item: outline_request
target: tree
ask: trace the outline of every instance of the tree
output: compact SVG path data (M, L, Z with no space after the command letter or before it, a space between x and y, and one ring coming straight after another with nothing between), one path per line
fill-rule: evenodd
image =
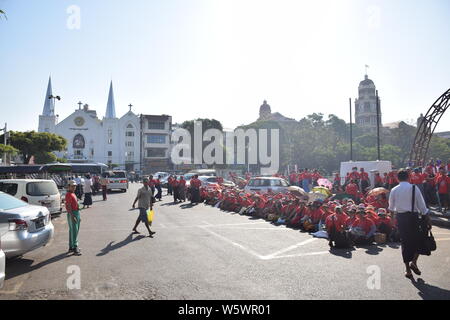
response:
M35 159L34 160L36 164L42 164L53 163L57 161L57 156L50 152L40 152L35 155Z
M14 156L15 155L19 153L19 150L13 147L14 146L0 144L0 156L6 153L8 155Z
M28 163L33 155L42 158L47 157L47 158L52 156L46 156L43 154L50 152L58 151L62 151L66 148L67 144L67 140L64 138L55 134L45 132L39 133L33 131L25 132L20 132L10 131L10 143L14 148L18 149L23 158L24 163ZM56 160L56 156L54 159Z

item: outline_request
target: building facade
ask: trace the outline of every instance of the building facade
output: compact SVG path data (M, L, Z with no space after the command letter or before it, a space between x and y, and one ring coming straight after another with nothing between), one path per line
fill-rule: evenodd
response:
M171 161L171 144L172 122L172 117L167 115L140 115L141 141L141 170L143 174L151 174L160 171L169 171L173 169Z
M374 82L365 75L365 79L360 82L358 89L359 97L355 101L355 122L357 126L364 128L372 129L376 129L377 125L377 109L376 88ZM379 98L379 119L380 129L382 126L381 102Z
M48 132L57 134L67 139L68 143L67 149L63 152L56 153L58 157L65 158L70 162L98 162L108 164L116 164L121 169L125 169L129 171L136 171L140 169L140 153L141 149L140 136L140 118L131 111L131 104L129 111L120 118L116 117L113 86L111 81L105 115L100 121L95 110L91 110L86 103L82 108L82 103L78 103L78 108L73 113L59 123L55 111L54 99L49 99L52 94L52 86L50 78L46 94L43 112L39 117L39 132Z

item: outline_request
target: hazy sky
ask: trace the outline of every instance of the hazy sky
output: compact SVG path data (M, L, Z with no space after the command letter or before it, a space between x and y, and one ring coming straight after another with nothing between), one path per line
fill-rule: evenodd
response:
M106 110L109 81L113 79L117 115L122 116L128 109L127 105L132 102L136 113L172 115L175 123L199 117L219 119L227 129L256 120L260 106L265 98L273 110L298 120L311 112L333 113L348 120L348 97L357 97L357 86L364 77L366 63L369 67L368 74L379 90L384 123L418 118L450 85L450 0L369 0L301 1L297 0L79 0L0 0L0 8L7 12L8 20L0 19L0 125L7 121L11 130L37 130L38 116L42 111L48 78L51 73L54 92L63 98L55 107L62 120L76 109L78 101L89 104L102 118ZM438 131L450 131L450 110L439 124ZM80 10L80 28L76 29L77 20L71 5Z

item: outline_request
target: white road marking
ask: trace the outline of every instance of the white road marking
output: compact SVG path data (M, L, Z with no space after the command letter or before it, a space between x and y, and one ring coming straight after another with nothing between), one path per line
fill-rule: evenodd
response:
M328 254L331 252L327 251L320 251L318 252L314 252L295 254L290 255L272 256L267 256L263 258L266 260L279 259L284 258L288 258L297 257L308 256L317 255Z
M317 238L311 238L296 244L288 247L284 249L278 251L269 255L264 257L265 259L269 259L273 257L277 256L281 254L295 249L301 246L308 244L317 240Z
M214 226L212 224L206 221L203 221L201 222L209 226Z
M24 282L22 280L21 282L16 284L13 290L6 291L0 290L0 294L4 294L9 295L17 294L22 286Z
M231 244L256 257L260 259L262 259L263 256L260 255L256 252L246 247L227 238L203 226L200 227L200 228L209 233L226 242Z

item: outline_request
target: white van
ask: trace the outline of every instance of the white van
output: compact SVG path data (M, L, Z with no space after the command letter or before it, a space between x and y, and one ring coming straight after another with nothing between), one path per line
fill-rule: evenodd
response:
M109 172L107 189L110 191L114 189L119 189L123 192L127 191L129 187L129 182L128 180L126 171L120 170L114 170L111 172Z
M56 183L52 180L28 179L7 179L3 180L0 180L0 191L4 192L13 196L16 198L29 203L29 204L47 207L50 213L51 214L58 214L62 213L62 207L61 196Z
M340 170L341 184L342 185L344 184L347 173L351 172L353 167L357 167L360 173L360 168L364 168L364 170L368 173L372 188L374 187L375 173L380 173L383 178L384 173L389 173L392 169L392 165L390 161L352 161L348 162L341 162Z

